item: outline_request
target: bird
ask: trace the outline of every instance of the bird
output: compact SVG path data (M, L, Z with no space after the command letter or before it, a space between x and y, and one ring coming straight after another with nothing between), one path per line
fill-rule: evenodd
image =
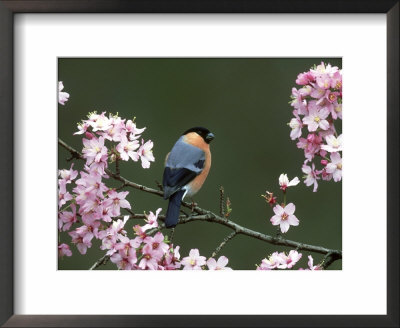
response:
M166 228L173 228L177 225L179 217L181 202L186 195L190 197L198 192L207 178L211 165L211 161L210 142L216 137L207 128L201 127L194 127L187 130L182 134L166 157L163 178L163 195L164 199L169 199L165 220L165 224Z

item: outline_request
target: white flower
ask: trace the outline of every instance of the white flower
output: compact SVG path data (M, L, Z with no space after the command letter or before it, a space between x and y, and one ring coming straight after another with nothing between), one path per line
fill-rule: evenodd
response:
M279 178L279 182L280 188L281 189L285 191L288 187L293 186L295 186L301 181L297 178L299 177L296 177L289 182L289 180L287 174L281 174Z
M68 101L68 100L70 96L68 93L64 92L62 92L63 88L64 88L63 83L62 81L59 81L58 91L58 100L59 104L64 105L65 105L65 102Z
M331 162L326 165L326 172L332 174L333 176L334 181L337 182L341 180L342 176L342 160L340 154L336 152L332 153L331 152L330 159L331 157Z
M328 145L322 145L321 148L329 152L338 152L343 150L343 146L342 135L338 136L337 138L333 135L329 135L325 137L327 144Z

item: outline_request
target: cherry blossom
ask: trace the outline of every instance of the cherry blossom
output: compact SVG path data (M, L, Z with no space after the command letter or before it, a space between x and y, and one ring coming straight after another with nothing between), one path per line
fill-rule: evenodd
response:
M138 161L140 156L139 155L135 150L137 150L140 146L138 141L137 140L129 141L126 137L122 139L122 141L117 145L116 149L119 153L122 160L127 161L128 161L130 157L133 161Z
M142 258L138 266L140 268L144 270L144 269L157 270L158 266L158 262L161 258L160 259L160 254L157 250L153 250L153 249L152 245L148 244L147 244L143 247L142 252Z
M276 268L280 265L282 264L282 260L281 255L277 252L273 252L269 257L262 260L261 265L257 267L257 270L271 270Z
M319 157L325 158L327 152L333 153L342 151L343 148L342 143L341 136L337 137L335 121L342 118L342 74L340 68L322 62L321 64L312 68L307 72L300 73L295 82L302 87L298 89L292 88L291 96L292 100L290 104L294 108L293 112L294 118L291 119L289 125L291 129L290 134L290 138L296 141L297 148L303 149L306 160L304 164L311 161L311 165L316 165L313 161ZM317 179L321 179L327 181L332 180L333 174L333 168L331 164L328 168L325 163L321 169L303 167L306 171L305 183L308 186L314 185L314 192L318 187ZM307 138L302 138L301 128L306 126L309 132ZM337 182L341 180L339 177L340 172L335 171L335 177L333 181Z
M301 181L297 178L299 177L296 177L289 182L289 180L287 174L281 174L279 178L279 182L280 188L281 190L286 191L287 188L293 186L295 186Z
M166 270L175 270L180 268L181 264L179 260L180 258L180 254L179 252L180 246L176 246L174 249L172 244L167 252L166 252L163 263L163 268Z
M273 210L275 214L270 220L270 222L274 225L280 225L280 228L282 233L286 233L289 229L290 225L294 226L298 226L299 225L299 221L295 215L294 216L295 209L295 205L292 203L288 203L283 209L281 205L276 205L273 209Z
M220 256L222 257L219 257L218 261L217 261L213 258L208 259L206 263L209 270L233 270L229 267L225 267L228 263L228 258L224 256Z
M303 122L306 126L307 124L308 129L310 132L315 131L319 128L323 130L327 130L329 128L329 124L327 120L325 119L329 116L329 111L325 108L317 109L319 108L312 106L314 107L309 107L309 115L303 118Z
M67 256L68 257L72 256L72 251L70 249L69 245L68 245L64 243L58 246L58 253L59 257Z
M331 153L330 157L331 161L331 162L326 165L326 172L332 174L334 181L337 182L341 180L342 176L342 161L341 157L339 153L335 152L336 153Z
M320 179L317 174L314 163L312 163L312 167L309 166L304 164L302 167L302 171L306 174L306 178L304 182L306 185L307 186L315 185L314 186L313 192L316 192L318 187L318 182L316 181Z
M83 143L85 147L82 149L83 155L87 161L88 166L89 165L93 162L97 163L101 161L106 161L108 156L107 155L107 149L104 144L104 137L100 137L97 139L98 138L93 138L89 140L87 139L83 139Z
M301 268L298 270L313 271L318 270L322 270L323 268L319 265L314 266L313 263L313 259L311 255L309 255L308 258L309 259L308 264L309 268L305 269Z
M168 251L169 247L165 242L164 244L164 237L162 233L161 232L157 232L154 236L155 237L148 236L144 239L144 243L151 246L155 254L156 252L157 254L159 259L160 258Z
M63 211L60 213L59 214L59 230L66 231L68 231L73 223L77 222L76 212L76 208L75 204L71 204L70 208L72 209L72 212L67 211Z
M73 170L74 163L72 163L70 169L68 170L65 169L59 170L59 176L68 184L70 184L77 176L79 171Z
M204 256L200 256L199 251L198 249L191 249L188 257L186 257L181 260L181 264L184 266L183 270L202 270L201 266L205 265L206 263L206 259Z
M302 255L303 254L299 253L295 250L291 250L287 256L285 253L280 253L281 264L278 265L278 268L283 269L290 269L301 259Z
M62 92L62 91L64 88L63 82L61 81L59 81L58 86L58 103L62 105L65 105L65 101L66 102L69 100L70 94L66 92Z
M108 193L108 197L109 198L104 201L104 206L109 207L109 211L112 216L119 216L120 214L120 208L126 208L130 209L131 207L130 203L124 198L130 193L127 191L123 192L119 192L119 193L114 190L112 190Z
M325 145L321 146L321 148L329 152L338 152L343 150L343 140L342 135L338 136L337 138L333 135L329 135L325 137L327 144L328 145Z
M142 166L144 168L149 168L150 166L150 162L154 162L155 158L154 158L152 150L153 146L153 142L151 141L147 141L145 144L142 138L142 144L139 149L138 152L139 155L141 160Z

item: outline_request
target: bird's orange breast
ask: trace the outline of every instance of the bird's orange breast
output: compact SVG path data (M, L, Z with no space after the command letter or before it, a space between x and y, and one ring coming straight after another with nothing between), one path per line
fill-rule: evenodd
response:
M190 189L186 195L191 196L198 192L204 183L209 173L211 165L211 154L209 144L206 143L203 138L196 133L192 132L184 135L184 141L190 144L203 150L205 154L205 160L204 167L201 173L192 180L188 185Z

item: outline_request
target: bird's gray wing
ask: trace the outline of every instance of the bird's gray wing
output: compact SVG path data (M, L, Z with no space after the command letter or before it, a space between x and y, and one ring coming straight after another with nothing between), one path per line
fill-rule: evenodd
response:
M184 142L181 137L176 143L172 149L167 160L163 176L164 198L169 198L174 193L195 178L203 170L205 159L205 153L200 149Z

